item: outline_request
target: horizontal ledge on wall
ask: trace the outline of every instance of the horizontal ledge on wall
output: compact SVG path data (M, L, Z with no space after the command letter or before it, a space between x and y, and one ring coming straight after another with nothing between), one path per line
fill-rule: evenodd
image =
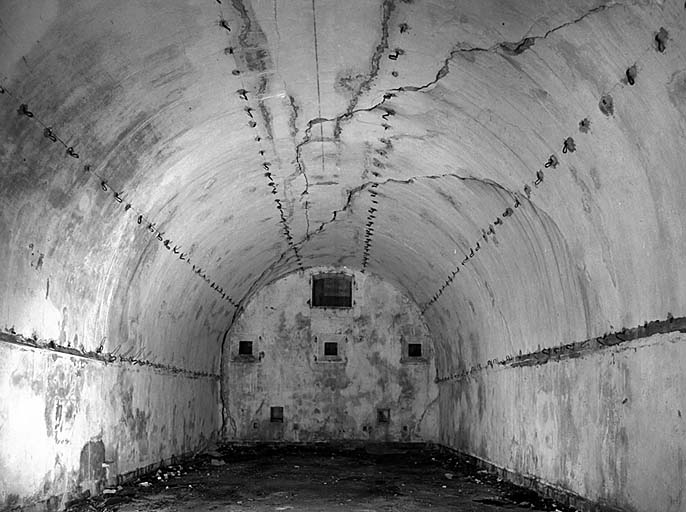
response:
M501 360L493 359L484 364L478 364L464 371L441 377L437 377L435 381L440 384L449 381L458 381L489 368L512 368L544 365L548 363L577 358L611 347L621 346L626 343L659 334L666 334L676 332L686 333L686 317L675 318L668 314L667 319L647 322L640 326L625 329L606 334L600 337L594 337L581 341L538 350L530 353L507 357Z
M474 455L439 444L440 448L446 456L453 456L497 476L498 477L515 485L529 489L548 499L552 500L562 505L586 512L622 512L622 509L613 506L595 502L566 489L556 486L531 475L521 474L507 468L502 467Z
M85 352L71 347L60 346L51 340L39 340L27 338L11 332L0 332L0 342L21 347L30 350L51 352L67 357L72 357L100 363L105 365L112 364L147 367L162 373L180 375L193 379L204 378L219 380L221 376L213 373L190 370L160 363L112 354L92 351Z

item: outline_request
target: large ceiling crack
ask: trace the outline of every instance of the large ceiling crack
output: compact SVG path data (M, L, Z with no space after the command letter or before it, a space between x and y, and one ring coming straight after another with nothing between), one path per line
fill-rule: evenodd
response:
M372 187L385 185L391 183L409 185L421 180L436 180L446 178L455 178L461 181L475 181L498 189L517 199L518 195L500 184L492 180L470 176L465 176L454 173L442 173L444 174L422 175L413 176L403 179L393 178L377 181L368 181L348 190L346 200L342 207L332 211L331 218L327 221L322 222L316 230L310 233L284 251L269 265L259 275L250 286L239 302L231 323L239 316L246 301L263 286L270 283L262 282L269 274L283 262L295 246L300 251L305 243L315 236L325 231L328 226L340 220L341 215L349 211L358 195Z
M341 131L341 121L350 117L353 113L357 105L362 94L370 89L372 82L378 74L382 55L388 49L389 33L389 23L392 12L394 8L394 0L383 0L381 18L381 36L379 42L376 47L370 61L370 68L365 79L361 81L359 85L354 92L344 114L335 118L336 122L333 133L334 141L339 139Z
M559 25L549 30L542 35L536 36L525 37L516 42L499 42L487 48L483 47L471 47L457 46L451 50L449 56L444 60L443 65L436 74L433 80L423 85L417 86L407 85L390 90L396 92L415 92L427 89L431 87L447 76L450 70L450 63L456 56L462 53L479 52L513 55L518 55L530 48L539 40L545 39L555 32L580 22L589 16L619 6L623 7L627 4L615 1L611 1L591 9L582 15L572 20Z
M394 96L391 92L384 95L382 100L372 106L365 108L355 109L332 118L324 118L320 117L312 119L308 122L303 138L295 147L295 160L298 173L302 175L305 181L305 188L301 194L301 198L309 194L309 188L310 184L305 165L302 159L302 148L307 144L312 142L312 130L314 126L328 122L334 122L338 124L342 120L351 118L355 114L361 112L370 112L380 107L387 101ZM309 239L312 234L310 232L310 225L308 201L305 201L306 233L305 239Z
M517 194L498 183L492 180L470 176L464 176L454 173L442 173L444 174L424 175L419 175L413 176L403 179L393 178L377 181L368 181L348 191L346 202L342 207L333 211L330 220L321 223L320 226L307 237L294 244L300 248L307 240L321 233L330 225L338 220L340 215L348 211L352 205L355 197L368 188L374 186L382 186L390 183L401 184L412 184L421 180L434 180L446 178L455 178L461 181L475 181L498 189L510 195L514 199Z

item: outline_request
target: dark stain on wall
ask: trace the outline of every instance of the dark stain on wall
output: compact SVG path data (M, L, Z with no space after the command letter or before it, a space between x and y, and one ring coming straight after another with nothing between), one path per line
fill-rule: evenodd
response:
M105 459L105 447L102 440L88 442L82 449L80 455L79 484L92 483L99 493L103 489L106 483L106 470L103 466Z
M686 70L682 70L674 73L667 85L667 90L670 101L675 108L680 111L682 115L686 116Z
M82 373L77 363L69 362L67 367L56 365L50 368L45 389L46 393L44 415L47 436L58 438L62 432L71 426L80 403L81 379ZM53 362L57 361L58 356L53 356Z

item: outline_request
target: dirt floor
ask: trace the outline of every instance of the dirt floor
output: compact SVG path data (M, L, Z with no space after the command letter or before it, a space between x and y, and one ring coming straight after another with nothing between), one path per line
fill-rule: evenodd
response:
M442 454L436 450L405 447L375 446L346 450L329 447L262 446L258 447L226 447L212 451L185 463L168 467L95 498L74 504L67 510L74 512L101 510L126 512L141 511L212 511L233 512L256 511L347 511L362 512L435 510L440 511L481 511L522 510L571 512L573 510L540 498L536 494L502 481L462 460Z

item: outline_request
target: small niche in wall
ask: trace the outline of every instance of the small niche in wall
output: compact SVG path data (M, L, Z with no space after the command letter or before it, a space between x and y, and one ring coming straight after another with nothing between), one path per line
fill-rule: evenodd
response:
M386 424L390 423L390 409L388 408L381 408L377 409L377 423L382 424Z
M345 354L346 350L345 346L348 339L344 335L336 333L330 333L328 334L321 334L317 336L314 336L314 342L317 347L315 348L314 361L321 363L332 363L330 362L342 363L346 362Z
M340 273L327 273L312 276L312 291L311 304L313 308L352 308L352 292L353 276Z
M339 357L338 350L338 343L336 342L330 342L326 341L328 342L324 342L324 356L327 358L334 357L332 358L337 358Z
M423 343L415 341L409 342L402 342L402 348L401 363L424 363L427 361L424 349Z
M251 341L239 341L239 350L238 352L239 356L253 356L253 342Z
M265 355L262 351L258 356L257 353L261 344L261 337L247 333L243 333L233 337L232 361L239 363L254 363L262 360Z
M270 408L270 423L284 423L284 408L280 406L274 406Z

